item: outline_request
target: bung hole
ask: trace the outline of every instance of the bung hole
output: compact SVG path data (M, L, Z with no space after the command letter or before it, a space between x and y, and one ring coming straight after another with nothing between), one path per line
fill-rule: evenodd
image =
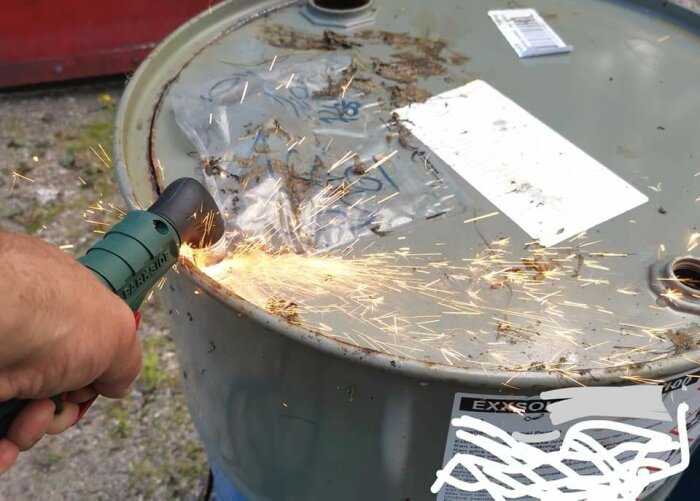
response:
M687 287L700 292L700 260L688 258L677 260L672 266L672 271L673 277Z
M369 5L372 0L312 0L312 3L321 8L331 11L340 12L353 10Z

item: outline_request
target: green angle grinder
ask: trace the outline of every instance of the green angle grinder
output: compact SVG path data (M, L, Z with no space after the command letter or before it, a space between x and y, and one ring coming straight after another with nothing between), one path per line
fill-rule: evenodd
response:
M204 186L193 178L180 178L169 185L147 211L137 210L128 212L122 220L111 228L100 241L90 248L85 255L78 260L89 269L111 290L125 301L135 313L137 325L140 318L137 310L151 289L177 261L181 245L186 243L196 248L208 247L218 242L224 234L224 223L214 200ZM14 399L0 403L0 438L4 438L16 415L30 400ZM92 402L81 404L80 413L81 417ZM61 395L53 398L59 412L61 406Z

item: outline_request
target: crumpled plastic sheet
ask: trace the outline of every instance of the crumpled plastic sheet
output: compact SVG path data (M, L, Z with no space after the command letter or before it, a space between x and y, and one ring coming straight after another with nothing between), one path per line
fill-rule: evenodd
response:
M205 180L221 209L227 224L227 231L245 238L258 238L274 249L287 248L299 252L311 252L338 247L372 234L382 235L404 225L463 209L453 187L430 163L414 158L416 152L406 148L404 132L383 101L370 91L376 83L362 79L354 82L353 62L349 56L334 55L300 62L278 63L271 71L267 64L194 85L180 84L173 89L171 99L178 125L194 145L200 157Z

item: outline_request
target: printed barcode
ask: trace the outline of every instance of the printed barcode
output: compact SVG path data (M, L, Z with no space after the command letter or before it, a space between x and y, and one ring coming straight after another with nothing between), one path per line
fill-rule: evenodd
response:
M488 14L519 57L527 57L566 52L571 52L573 47L565 43L538 14L534 9L510 9L490 11Z
M515 25L516 31L522 38L523 43L530 47L536 47L540 48L547 47L558 47L557 42L545 28L539 24L533 16L526 17L514 18L510 21Z

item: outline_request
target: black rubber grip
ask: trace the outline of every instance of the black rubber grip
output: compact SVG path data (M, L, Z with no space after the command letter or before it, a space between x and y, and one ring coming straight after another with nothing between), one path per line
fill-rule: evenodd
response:
M0 402L0 439L5 437L16 416L31 400L23 399L13 399L5 402ZM55 414L59 414L63 408L62 402L59 396L56 396L52 398L56 406Z

